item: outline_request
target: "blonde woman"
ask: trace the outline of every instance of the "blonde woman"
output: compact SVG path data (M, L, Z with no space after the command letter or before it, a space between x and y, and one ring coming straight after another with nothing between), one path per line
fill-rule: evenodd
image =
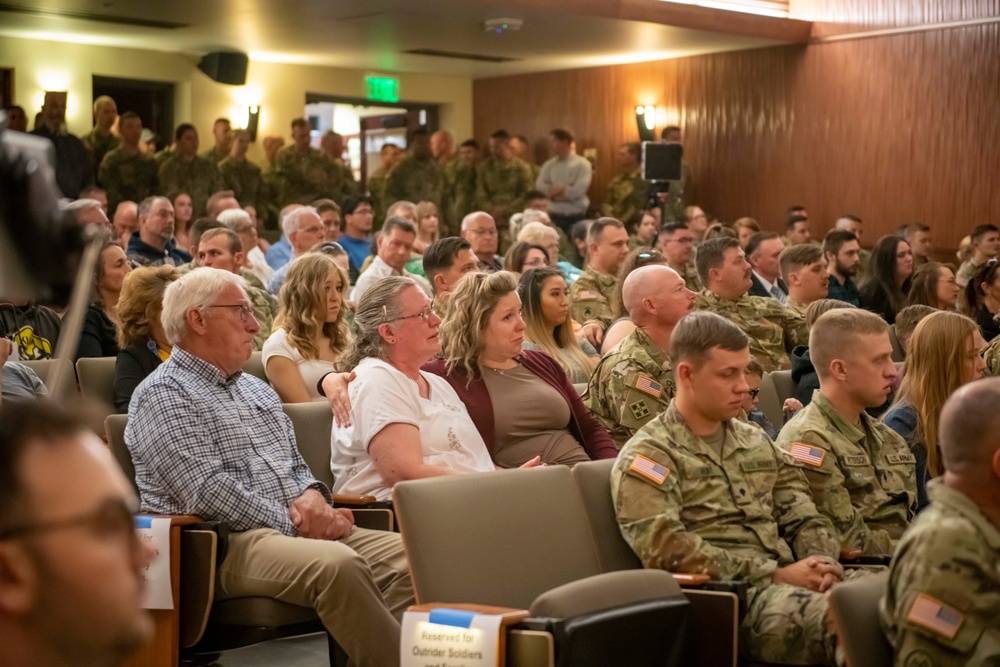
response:
M959 387L982 377L986 364L980 355L985 343L975 322L968 317L950 312L938 312L925 317L917 326L907 345L905 374L893 404L883 418L883 422L906 439L916 459L918 510L929 504L926 489L926 480L941 476L943 469L938 443L939 418L945 402Z
M272 333L263 346L262 355L266 375L283 402L298 403L324 399L318 392L317 384L322 377L334 369L334 362L348 344L347 323L345 302L349 281L346 273L333 258L326 254L310 252L305 254L292 264L279 295L279 308Z
M429 245L440 238L440 218L438 208L432 201L421 201L416 205L417 233L412 249L415 254L422 255Z

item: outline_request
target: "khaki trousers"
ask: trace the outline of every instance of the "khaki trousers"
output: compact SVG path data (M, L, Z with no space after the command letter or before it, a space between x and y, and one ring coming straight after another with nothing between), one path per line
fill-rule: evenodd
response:
M414 602L413 588L400 536L395 533L354 528L349 537L339 541L330 541L290 537L269 528L232 534L226 558L218 569L216 593L218 599L257 596L272 597L287 603L314 608L328 631L348 655L352 663L359 666L394 666L399 664L400 619L406 608Z

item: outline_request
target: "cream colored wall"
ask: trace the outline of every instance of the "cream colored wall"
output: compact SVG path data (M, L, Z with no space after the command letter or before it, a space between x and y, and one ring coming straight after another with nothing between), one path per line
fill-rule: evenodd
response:
M270 134L289 135L291 118L302 115L307 92L361 98L366 97L364 70L258 62L250 62L246 86L228 86L214 82L197 69L197 57L183 54L5 37L0 40L0 67L13 67L15 71L15 100L26 109L30 119L40 106L44 90L69 90L67 121L70 131L79 135L86 133L91 126L92 75L175 82L175 123L192 122L199 128L203 148L208 145L212 123L217 116L229 116L237 126L245 119L246 106L257 103L261 110L258 139L251 149L251 158L262 158L261 138ZM401 101L439 104L441 127L451 130L458 140L472 136L472 80L465 78L399 73Z

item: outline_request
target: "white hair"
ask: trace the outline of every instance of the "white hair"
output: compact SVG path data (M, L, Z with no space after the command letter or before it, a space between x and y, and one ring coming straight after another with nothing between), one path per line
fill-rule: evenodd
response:
M85 198L81 198L70 202L63 206L63 212L74 212L83 211L92 208L99 208L103 209L102 203L95 199Z
M850 226L859 221L846 217L841 217L836 221L835 225L835 229L840 230L849 230Z
M311 206L303 206L288 212L281 220L282 231L286 237L298 231L301 224L301 218L306 214L311 213L319 217L318 213L316 208Z
M172 345L177 345L187 333L186 315L190 309L201 309L214 305L220 293L229 285L235 286L246 292L247 284L243 278L231 272L209 267L200 267L189 272L167 286L164 295L160 319L168 342Z
M253 225L252 219L248 213L242 209L228 209L219 213L217 217L217 221L225 225L231 230L238 233Z
M555 228L549 226L544 223L535 221L537 222L529 222L523 226L517 235L517 241L530 243L545 246L547 241L549 242L554 241L558 242L559 236Z
M492 220L493 220L492 216L484 211L475 211L468 214L462 219L461 226L461 231L466 231L473 222L479 217L484 216Z

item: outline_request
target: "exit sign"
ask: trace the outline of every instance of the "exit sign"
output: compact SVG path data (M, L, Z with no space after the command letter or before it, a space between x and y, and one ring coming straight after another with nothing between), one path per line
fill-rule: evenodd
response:
M390 77L366 76L367 90L367 96L369 100L395 103L399 101L399 81Z

